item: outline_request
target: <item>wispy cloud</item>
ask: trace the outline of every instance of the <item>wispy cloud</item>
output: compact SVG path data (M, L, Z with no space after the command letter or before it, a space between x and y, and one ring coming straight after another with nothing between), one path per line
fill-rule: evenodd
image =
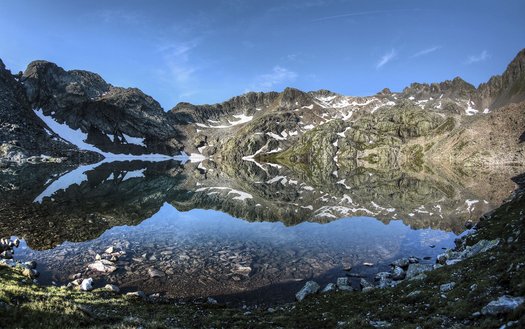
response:
M275 66L272 71L268 73L262 74L256 77L255 82L252 87L253 90L262 91L268 91L272 90L276 86L295 81L298 75L297 73L286 68L279 66Z
M397 56L397 51L394 49L391 50L391 51L383 55L380 59L376 65L376 69L380 69L381 68L392 60Z
M469 56L466 62L467 64L471 64L484 61L490 58L492 56L485 50L484 50L478 55L473 55Z
M381 10L371 11L355 12L351 12L343 14L336 15L330 16L320 17L312 20L312 22L326 21L329 20L344 18L349 17L362 16L366 16L383 14L397 12L403 12L420 11L417 9L399 9L397 10L394 9L390 10Z
M412 55L411 58L415 58L429 54L434 52L442 48L441 46L432 46L434 47L427 48L420 51Z

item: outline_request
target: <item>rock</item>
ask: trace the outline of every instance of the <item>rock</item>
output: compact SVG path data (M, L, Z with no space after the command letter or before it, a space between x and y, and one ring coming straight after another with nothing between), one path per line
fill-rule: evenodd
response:
M336 290L336 284L332 283L328 283L325 287L325 288L320 292L325 293L331 292Z
M211 297L208 297L207 299L207 303L213 305L218 304L218 301Z
M93 281L93 279L91 278L87 278L82 281L80 285L80 289L84 291L89 291L93 290L93 285L92 287Z
M419 274L409 279L409 281L421 281L426 279L427 277L428 276L424 273L420 273L422 274Z
M142 291L137 291L135 292L130 292L126 293L126 296L137 298L145 299L146 298L146 294Z
M433 265L431 264L410 264L407 271L406 272L406 278L409 279L416 276L416 275L429 271L433 269Z
M384 278L391 278L392 274L389 272L380 272L376 274L374 279L377 281L378 281Z
M364 262L363 265L369 267L373 267L374 265L374 263L368 262Z
M13 242L14 247L18 248L20 244L20 240L17 238L15 238L15 240Z
M93 271L104 273L111 273L117 270L117 268L114 264L107 260L102 259L104 260L99 260L94 262L94 263L88 265L88 268Z
M421 291L420 290L416 290L411 292L406 296L410 298L415 298L420 296L421 295Z
M37 265L38 264L34 261L27 261L29 262L24 262L23 265L25 268L32 269L36 269Z
M249 276L252 270L251 267L247 266L239 266L241 265L237 266L233 269L233 272L240 275Z
M161 271L153 268L149 268L148 270L148 274L150 277L151 278L160 278L165 276L165 274Z
M491 302L481 309L481 314L486 315L496 315L503 314L511 312L517 308L525 302L525 297L515 297L504 295L497 299Z
M392 324L386 321L371 321L369 322L370 326L371 326L375 328L388 328L392 326Z
M96 254L95 259L96 260L101 260L102 258L102 256L100 254Z
M439 254L436 259L436 262L440 264L446 264L446 262L448 258L448 254L446 253L441 253L443 254Z
M119 293L120 292L120 288L118 286L111 284L106 284L104 288L105 289L107 290L115 293Z
M449 283L440 285L440 292L443 293L448 292L454 288L456 284L455 282L451 282Z
M363 289L369 287L373 287L373 284L367 281L366 279L362 278L361 277L360 283L360 287Z
M363 293L366 293L375 289L375 287L364 287L362 290Z
M108 247L105 251L106 254L112 254L114 252L114 248L115 247L112 246Z
M38 277L39 275L38 271L37 271L34 269L24 268L22 272L22 276L23 275L31 279L34 279Z
M348 285L348 277L339 277L338 279L337 277L336 283L337 287L346 286Z
M319 284L318 284L314 281L310 281L306 282L302 289L296 294L296 297L297 301L302 301L306 297L313 294L317 293L320 288Z
M416 257L409 257L408 259L410 264L415 264L419 263L419 259Z
M1 253L0 254L0 258L8 259L12 259L13 257L12 252L8 250L5 251Z
M410 260L407 258L402 258L392 262L392 264L391 265L395 267L397 267L396 266L401 268L404 269L408 267L410 263Z
M392 273L392 279L397 281L398 280L402 280L406 277L406 273L401 267L397 266L395 266Z

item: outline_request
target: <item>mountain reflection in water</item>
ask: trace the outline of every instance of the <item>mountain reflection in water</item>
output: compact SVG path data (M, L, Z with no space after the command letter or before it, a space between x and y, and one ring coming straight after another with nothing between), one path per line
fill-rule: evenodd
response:
M387 268L389 262L403 256L430 257L430 261L445 248L451 247L467 219L475 220L483 213L498 205L514 186L510 179L512 172L462 174L459 180L454 175L444 176L373 170L361 168L343 180L336 176L321 183L286 168L245 162L234 168L209 161L198 163L125 161L71 168L42 165L3 170L0 174L2 196L0 234L4 236L14 235L26 240L15 256L20 260L38 260L42 283L67 284L78 272L84 277L93 277L98 285L113 283L126 290L143 290L149 293L159 292L179 298L215 296L228 300L266 301L289 300L306 279L314 278L324 284L346 274L343 268L354 267L352 271L366 276ZM112 245L117 256L104 274L93 270L94 259ZM364 261L374 263L372 268L363 266Z

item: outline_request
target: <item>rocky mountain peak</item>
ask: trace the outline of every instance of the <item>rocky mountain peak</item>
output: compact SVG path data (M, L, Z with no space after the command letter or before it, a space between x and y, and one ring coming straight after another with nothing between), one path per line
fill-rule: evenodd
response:
M522 49L511 62L507 67L505 71L502 75L497 75L490 78L488 82L480 84L478 88L478 100L486 107L494 109L504 106L510 103L516 103L525 100L525 49Z

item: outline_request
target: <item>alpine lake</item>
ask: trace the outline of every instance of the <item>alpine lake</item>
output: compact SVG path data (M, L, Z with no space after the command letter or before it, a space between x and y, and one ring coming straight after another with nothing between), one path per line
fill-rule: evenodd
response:
M21 243L14 253L14 259L21 262L37 261L38 284L64 286L84 278L93 278L94 288L114 284L123 292L144 291L147 295L156 294L182 300L206 300L209 296L221 303L234 305L273 304L292 301L296 292L309 280L314 280L322 286L346 275L357 289L361 276L373 282L375 273L389 270L391 262L402 257L416 257L420 263L434 264L437 255L454 246L454 240L461 235L485 213L497 207L514 190L513 171L439 170L420 172L404 172L398 169L352 168L343 174L331 173L321 177L279 165L244 161L234 166L220 164L207 160L197 163L158 159L154 161L104 161L91 165L75 166L42 163L0 169L0 236L20 239Z

